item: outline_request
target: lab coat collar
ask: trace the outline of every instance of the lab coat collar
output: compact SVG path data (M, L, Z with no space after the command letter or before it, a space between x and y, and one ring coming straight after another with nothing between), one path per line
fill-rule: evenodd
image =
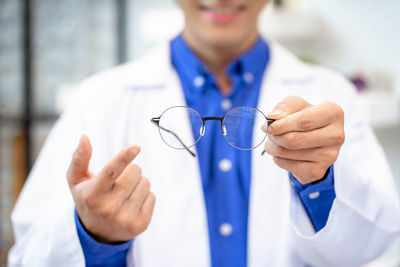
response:
M134 62L128 63L120 67L125 68L125 74L127 83L126 86L132 89L141 89L149 87L154 88L164 88L166 84L170 81L171 73L175 71L171 61L170 50L170 42L163 42L156 47L149 53L148 53ZM274 74L272 77L283 85L299 84L309 82L312 78L308 69L303 66L299 67L300 61L294 56L273 41L267 41L270 47L270 60L268 70ZM129 75L132 73L142 73L140 77ZM133 69L137 70L140 67L140 71L133 71Z

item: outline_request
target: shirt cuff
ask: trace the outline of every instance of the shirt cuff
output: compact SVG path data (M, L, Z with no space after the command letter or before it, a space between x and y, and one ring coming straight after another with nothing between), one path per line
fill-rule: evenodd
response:
M129 249L133 242L133 239L126 242L121 243L117 244L109 244L101 243L97 241L86 231L81 222L75 209L74 213L75 217L75 221L79 238L84 255L86 264L87 267L94 266L126 266L126 257Z
M326 225L333 202L336 196L334 186L334 180L333 165L331 165L327 171L323 179L316 182L306 184L302 184L289 172L289 176L292 181L296 192L301 200L306 211L313 225L316 232L320 230Z

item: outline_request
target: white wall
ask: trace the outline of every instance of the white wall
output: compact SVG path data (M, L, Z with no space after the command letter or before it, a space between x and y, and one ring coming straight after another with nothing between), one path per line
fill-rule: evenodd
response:
M334 32L339 46L339 55L334 58L328 58L322 62L349 73L353 73L358 70L363 71L375 70L377 71L381 70L388 73L395 80L395 90L400 93L400 0L383 0L379 1L373 0L302 0L302 5L305 11L319 15L330 27Z
M170 0L131 0L129 3L129 13L128 32L129 30L128 39L128 58L133 59L139 57L147 51L154 45L156 40L165 39L166 36L173 36L182 28L183 22L183 18L176 1ZM149 22L149 13L154 20ZM168 14L164 14L167 9ZM161 14L157 12L161 10ZM158 38L155 36L160 35ZM172 11L175 14L171 14Z

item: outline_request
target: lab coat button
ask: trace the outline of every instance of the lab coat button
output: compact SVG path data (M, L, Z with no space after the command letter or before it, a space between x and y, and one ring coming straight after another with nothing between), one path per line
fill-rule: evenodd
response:
M222 159L219 163L219 169L224 172L227 172L231 170L232 166L232 162L228 159Z
M197 76L194 80L193 82L196 87L200 87L203 86L205 81L203 77L201 76Z
M311 193L308 195L310 199L315 199L319 197L320 196L320 192L316 191L316 192Z
M252 83L254 79L253 74L249 72L245 72L243 75L243 78L246 83Z
M224 99L221 103L221 105L222 109L226 111L230 109L232 105L232 102L228 99Z
M220 225L219 231L221 235L227 237L231 235L233 230L232 225L228 223L224 223Z

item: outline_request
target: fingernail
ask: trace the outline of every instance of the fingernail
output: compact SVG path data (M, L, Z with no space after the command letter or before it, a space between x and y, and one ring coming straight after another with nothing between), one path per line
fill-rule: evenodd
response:
M273 117L282 116L284 113L285 112L279 109L274 109L272 112L268 113L267 117Z
M129 156L133 157L133 156L137 155L140 151L140 148L138 147L133 147L129 149L128 152Z

